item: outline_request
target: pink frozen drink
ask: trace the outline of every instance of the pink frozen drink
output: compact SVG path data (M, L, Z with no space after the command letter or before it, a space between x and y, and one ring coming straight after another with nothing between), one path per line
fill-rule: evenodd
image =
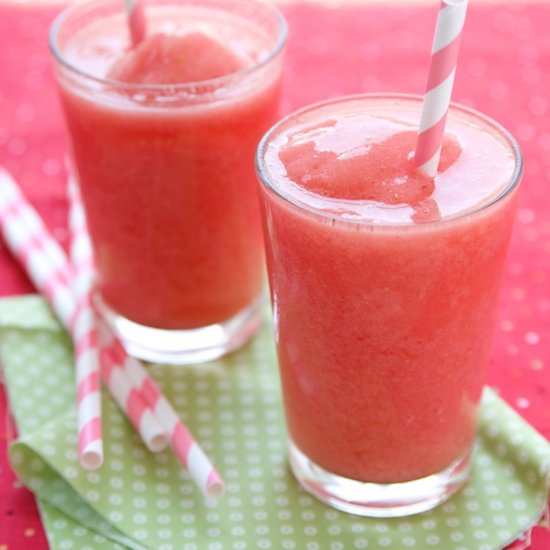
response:
M438 175L434 180L416 172L413 159L421 100L405 96L358 96L329 102L300 111L275 126L259 146L258 163L263 195L266 244L278 350L293 469L305 488L336 507L363 515L399 515L429 509L455 491L466 479L477 422L477 412L490 355L499 285L512 225L521 162L516 144L502 128L477 113L455 106L450 111Z
M284 42L284 23L277 12L253 0L218 0L199 5L184 1L159 0L147 3L148 32L145 40L132 49L121 3L108 0L70 9L52 29L52 48L57 61L57 75L98 270L98 287L103 301L122 321L117 325L133 351L144 358L150 346L149 359L182 361L213 358L242 344L258 323L258 300L262 290L262 242L253 164L254 151L263 133L277 119L280 90L281 52ZM175 335L168 349L161 349L170 334Z

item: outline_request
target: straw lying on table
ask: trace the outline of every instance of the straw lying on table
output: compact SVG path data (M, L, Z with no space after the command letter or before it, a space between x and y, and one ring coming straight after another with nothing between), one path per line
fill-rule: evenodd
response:
M92 256L81 205L76 189L71 191L71 228L74 241L72 248L81 281L77 279L63 252L33 209L25 200L12 178L0 169L0 227L10 249L22 264L37 287L47 298L54 311L73 336L77 357L81 354L91 363L97 352L96 330L90 319L95 321L95 314L91 307L90 295L87 289L91 283ZM223 483L213 466L139 362L127 356L120 342L115 338L107 324L102 322L102 338L108 344L101 354L101 378L117 402L151 450L160 450L166 446L168 433L171 445L178 459L189 471L192 478L208 497L219 497L223 492ZM84 400L89 393L95 394L96 382L90 381L85 392L79 384L78 398ZM101 442L96 422L90 438L87 433L81 433L79 440ZM79 308L70 288L76 288L77 295L86 297L79 302ZM102 455L96 453L94 462L86 463L96 468ZM99 412L98 408L92 408L91 416ZM79 401L79 410L83 405Z
M96 412L100 413L100 397L99 388L85 382L90 376L87 361L91 354L96 359L99 373L99 356L96 317L91 301L94 267L91 246L88 236L84 214L75 182L70 179L68 187L69 205L69 227L71 235L71 258L75 273L73 288L77 301L73 327L76 337L75 349L77 368L77 408L79 415L79 430L81 426L80 413L90 398L95 398L93 402L97 404ZM121 372L117 372L119 365L112 361L101 361L101 375L108 388L114 387L116 392L115 399L123 404L123 409L127 410L131 421L137 429L147 447L154 452L162 451L169 444L164 430L139 392L133 388L130 380ZM84 369L79 372L79 359ZM86 435L79 431L79 439ZM78 345L82 340L84 345ZM87 396L85 390L90 390Z
M26 208L21 195L13 179L4 171L0 168L0 224L5 243L26 271L29 277L40 291L46 298L64 326L69 326L74 308L74 301L70 288L65 284L68 276L66 261L63 253L58 246L48 247L48 259L46 259L46 251L38 236L42 229L42 225L37 215L32 208Z
M71 289L74 279L74 273L63 251L47 229L36 212L26 201L12 178L4 171L0 169L0 225L6 243L14 255L18 259L37 288L47 299L55 313L70 332L77 350L79 338L79 328L72 321L76 319L77 305ZM101 375L110 392L150 450L161 450L167 445L165 431L148 408L138 392L133 391L131 384L124 375L112 378L110 369L101 369ZM95 343L88 339L86 347L91 348ZM79 440L86 438L79 434ZM30 225L27 220L33 220ZM96 461L92 466L98 466ZM83 395L77 395L77 399Z
M83 218L77 209L70 209L69 228L71 235L71 258L75 274L72 287L76 300L76 312L71 324L75 338L75 352L77 391L77 421L79 437L79 455L82 466L87 469L96 469L103 463L103 451L101 417L100 372L96 323L90 301L93 279L93 268L86 259L91 255L86 248L90 244L79 236L85 229ZM75 195L77 191L73 185L69 185L69 200L71 204L76 201Z
M12 178L0 169L0 226L6 242L13 253L20 261L39 290L44 293L55 312L73 336L77 361L85 364L78 380L78 409L86 421L79 425L79 440L92 447L95 452L94 458L82 465L91 468L98 467L102 459L101 433L98 428L100 415L98 385L94 362L98 358L95 314L91 306L92 256L82 209L76 188L71 189L71 231L73 238L72 253L76 266L76 275L66 259L63 252L30 205L26 202ZM223 492L223 483L213 466L139 362L127 356L120 342L114 336L104 321L101 333L108 346L101 354L101 377L115 399L151 450L160 450L167 445L166 431L177 457L203 492L210 497L219 497ZM71 286L76 293L78 304L71 292ZM152 402L150 406L144 396ZM87 427L90 420L93 427Z
M415 162L419 170L430 177L435 177L437 173L444 133L446 118L450 103L459 51L460 41L466 15L467 5L467 0L443 0L437 21L432 50L431 60L415 153Z
M171 446L177 458L190 473L206 496L213 498L219 498L224 493L224 485L218 473L214 468L204 452L180 420L173 408L147 373L139 361L128 355L119 341L110 332L108 326L104 321L100 321L100 331L102 343L102 355L114 357L123 367L124 371L134 386L139 389L169 435Z
M149 376L140 362L127 354L122 344L115 336L107 323L99 318L101 353L101 364L116 366L130 382L134 391L139 393L153 412L168 435L171 446L176 456L188 471L199 487L208 497L217 498L223 494L224 484L208 458L178 417L173 408ZM72 258L73 263L84 266L93 273L93 260L92 249L86 226L85 216L76 184L72 176L69 180L70 218L75 242L73 248L75 252Z

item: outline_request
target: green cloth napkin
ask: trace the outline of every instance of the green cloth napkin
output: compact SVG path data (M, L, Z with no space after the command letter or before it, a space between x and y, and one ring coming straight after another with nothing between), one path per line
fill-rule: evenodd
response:
M493 550L505 546L539 521L546 505L550 478L550 444L488 389L484 394L479 437L471 480L461 492L434 511L403 519L381 520L359 518L336 511L314 500L298 486L287 467L284 421L270 324L267 319L261 332L246 348L222 360L196 366L176 367L152 365L149 370L213 461L228 485L226 495L217 503L206 502L169 451L151 455L106 393L103 398L104 414L105 462L100 470L88 473L78 466L72 352L69 340L41 298L33 296L0 300L0 348L6 383L20 438L10 448L11 462L21 481L36 493L51 548L64 550L143 549L161 550L286 549L306 550L393 549Z

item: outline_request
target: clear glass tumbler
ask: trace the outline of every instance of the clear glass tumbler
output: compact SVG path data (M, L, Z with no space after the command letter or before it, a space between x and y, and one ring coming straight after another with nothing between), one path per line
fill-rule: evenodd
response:
M243 345L259 326L263 279L263 249L253 162L254 152L262 135L278 118L283 51L286 39L286 24L277 9L255 0L149 0L146 7L148 37L132 51L123 3L118 0L97 0L71 6L54 21L49 39L69 134L72 157L84 204L95 256L100 304L133 355L152 361L182 363L214 359ZM177 69L199 63L213 65L236 64L232 73L191 82L179 82ZM193 35L188 44L170 52L169 43L174 37ZM219 50L204 56L204 35L215 41ZM156 79L155 70L163 70L164 62L175 66L167 70L168 83ZM148 55L156 60L145 70ZM142 80L139 72L153 71Z
M415 190L394 171L392 150L408 140L413 151L422 98L396 95L366 95L336 99L303 109L278 122L261 141L256 160L263 202L264 226L275 330L290 446L290 463L295 475L304 488L335 508L363 516L394 517L425 511L443 501L463 485L468 476L482 390L489 360L501 278L514 216L517 191L522 172L522 158L515 140L501 126L478 113L454 104L450 109L446 130L454 138L444 147L441 173ZM409 155L398 162L412 162Z

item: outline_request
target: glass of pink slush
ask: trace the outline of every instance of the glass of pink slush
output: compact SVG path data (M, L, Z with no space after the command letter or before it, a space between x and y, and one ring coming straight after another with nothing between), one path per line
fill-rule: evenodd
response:
M72 156L87 217L95 257L100 304L133 354L148 360L181 363L213 359L242 346L259 326L263 278L263 248L254 169L254 152L261 137L278 117L283 51L286 38L286 24L277 10L257 0L148 0L146 4L147 36L132 48L122 0L99 0L70 7L59 16L51 28L50 44L70 139Z
M502 127L481 114L454 104L450 109L438 176L434 180L418 174L412 162L422 99L413 96L365 95L338 99L308 107L282 120L264 136L257 154L276 339L290 444L290 462L295 475L306 489L333 507L359 515L383 517L400 516L431 509L464 485L469 470L484 379L490 357L499 286L512 227L522 161L516 142Z

